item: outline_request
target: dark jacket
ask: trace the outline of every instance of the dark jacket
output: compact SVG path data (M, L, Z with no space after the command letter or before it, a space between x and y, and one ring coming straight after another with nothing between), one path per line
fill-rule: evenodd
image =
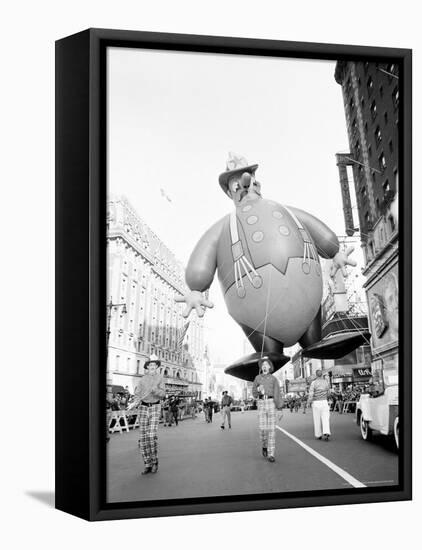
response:
M227 406L231 406L231 405L233 401L231 396L227 394L222 397L221 403L221 407Z

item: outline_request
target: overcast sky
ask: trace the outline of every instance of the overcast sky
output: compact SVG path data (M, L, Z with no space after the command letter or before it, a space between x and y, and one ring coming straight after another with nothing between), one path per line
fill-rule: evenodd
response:
M125 196L143 219L185 265L199 237L216 221L232 210L232 203L218 185L218 175L224 171L228 152L232 151L259 165L256 175L261 184L263 197L310 211L328 224L337 234L345 235L338 171L335 160L335 153L349 150L341 89L334 79L335 62L290 59L110 48L108 52L108 182L110 194ZM243 352L243 333L227 313L218 283L214 282L210 295L216 309L206 312L207 334L213 359L217 362L235 361ZM171 202L161 195L160 189L164 190Z

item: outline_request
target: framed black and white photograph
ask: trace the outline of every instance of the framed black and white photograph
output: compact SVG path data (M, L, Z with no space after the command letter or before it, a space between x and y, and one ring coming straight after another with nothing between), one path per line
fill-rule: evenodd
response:
M56 42L57 333L56 404L56 507L90 520L206 513L401 500L411 499L411 120L411 51L403 49L92 29ZM69 406L73 389L80 395L80 407Z

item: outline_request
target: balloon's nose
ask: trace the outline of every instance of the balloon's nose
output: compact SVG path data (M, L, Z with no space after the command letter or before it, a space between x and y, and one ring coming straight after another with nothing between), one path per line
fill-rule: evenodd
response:
M251 175L247 172L246 172L242 174L241 179L241 184L243 188L248 189L251 183Z

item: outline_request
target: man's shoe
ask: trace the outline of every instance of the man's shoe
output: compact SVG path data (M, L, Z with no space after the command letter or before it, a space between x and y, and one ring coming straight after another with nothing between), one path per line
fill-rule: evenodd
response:
M221 425L221 429L223 429L224 431L225 427L224 425L223 425Z
M229 425L229 429L231 429L231 425Z
M322 436L320 436L315 439L322 440Z
M269 456L268 459L268 461L273 463L274 461L275 463L275 459L274 456Z
M142 472L141 471L141 475L145 475L149 473L151 473L152 469L152 467L150 466L146 466Z
M154 464L153 464L151 468L151 473L156 473L158 470L158 463Z
M327 441L329 440L330 434L324 434L324 440Z
M263 447L262 450L262 455L266 458L268 456L268 452L266 447Z

